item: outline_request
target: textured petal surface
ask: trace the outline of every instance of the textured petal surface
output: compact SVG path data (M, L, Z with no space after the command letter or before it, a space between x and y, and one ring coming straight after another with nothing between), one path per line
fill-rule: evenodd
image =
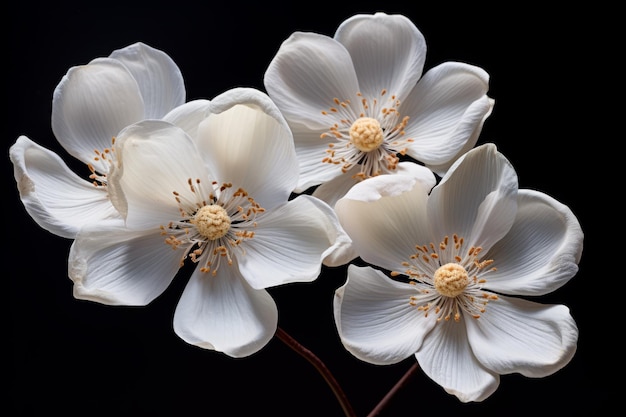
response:
M491 111L492 104L487 96L489 77L485 71L477 67L461 63L446 62L428 71L400 106L400 111L403 116L409 116L409 121L406 127L406 135L415 140L408 148L408 154L428 165L451 164L454 156L458 155L468 142L476 137L486 117Z
M485 258L494 260L497 270L488 274L486 288L503 293L534 296L546 294L562 286L577 273L583 247L583 234L580 224L571 210L548 195L532 190L520 190L518 194L518 209L516 219L509 233L494 245L489 252L485 254Z
M109 57L120 61L128 69L137 82L143 98L145 106L144 118L161 118L169 111L185 102L186 94L183 78L179 68L171 58L164 52L139 42L123 48L113 51Z
M508 160L497 150L495 145L489 143L473 149L458 160L432 191L428 203L428 218L432 225L434 241L438 241L447 236L457 235L472 245L487 250L507 233L514 222L517 206L517 192L518 188L517 175Z
M213 191L209 174L193 141L182 129L163 121L152 120L140 122L125 129L121 132L117 142L115 151L119 159L119 165L111 171L109 186L112 202L125 217L127 225L132 228L144 229L167 224L171 221L180 218L179 207L174 192L178 192L180 200L192 202L208 200L208 194ZM190 180L195 183L198 178L200 182L193 192L188 182Z
M454 322L441 322L435 326L425 339L421 349L417 352L416 357L424 372L447 392L454 395L462 402L482 401L495 392L499 384L500 378L498 374L482 366L473 353L468 343L466 330L463 324Z
M221 183L228 182L244 189L263 207L267 209L286 201L297 184L298 168L292 135L286 124L267 113L254 101L247 104L237 104L218 114L212 113L198 128L198 145L211 171Z
M376 13L372 15L356 15L344 21L339 27L335 35L335 39L345 46L349 52L357 74L360 90L366 97L377 97L383 89L403 99L415 85L421 76L426 56L426 45L424 37L421 33L409 19L401 15L388 15L384 13Z
M300 123L314 130L322 129L326 131L330 127L322 112L336 105L334 100L358 100L356 94L359 90L357 78L351 58L345 47L335 40L327 36L311 33L296 32L283 42L274 58L270 63L264 77L265 88L272 99L290 122Z
M417 178L400 175L381 175L366 180L356 185L336 204L335 209L341 224L352 240L356 251L365 261L392 271L403 271L402 262L408 261L414 250L415 245L429 242L429 226L426 216L426 203L431 184L427 181L421 181Z
M484 366L499 374L507 374L516 372L529 377L544 377L557 371L569 363L576 350L578 337L578 329L566 306L560 305L544 305L520 299L503 296L488 305L485 313L477 320L467 320L468 337L474 354Z
M99 172L106 173L109 168L107 163L96 160L94 150L102 151L112 146L112 139L125 127L144 118L144 104L138 84L126 68L117 60L106 58L98 58L86 65L71 68L62 79L54 91L52 107L52 129L59 143L71 154L83 162L92 164Z
M110 305L123 305L140 306L147 305L164 291L172 281L179 268L181 252L172 250L170 246L166 245L159 229L144 231L130 231L122 227L89 227L82 230L77 236L71 247L68 261L70 278L74 283L74 296L79 299L83 299Z
M255 236L241 245L246 253L238 258L241 274L254 289L261 289L293 282L309 282L317 278L321 270L322 259L332 251L338 232L335 228L334 212L317 199L306 195L302 195L264 214L257 219L258 226L254 229Z
M20 136L10 150L10 158L14 167L14 175L20 196L26 210L39 226L57 235L67 238L74 238L79 229L88 224L94 224L111 221L121 222L122 218L112 205L104 188L97 188L91 183L80 178L69 169L58 155L40 146L25 136Z
M348 278L345 284L336 290L334 300L334 316L340 338L346 349L360 359L371 363L383 365L397 363L415 353L420 347L425 336L435 323L434 316L428 318L409 304L410 297L416 294L415 287L392 280L373 268L350 265L348 269Z
M253 290L239 274L236 265L220 267L217 276L210 276L197 270L191 277L184 290L174 315L174 329L177 335L188 343L207 349L219 351L233 357L245 357L256 352L266 345L273 336L277 328L278 312L275 304L266 290Z

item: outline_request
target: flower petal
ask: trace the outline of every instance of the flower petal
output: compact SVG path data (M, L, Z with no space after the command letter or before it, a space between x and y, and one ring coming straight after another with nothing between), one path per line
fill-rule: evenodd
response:
M303 195L262 214L257 220L257 226L254 230L254 237L241 244L246 254L238 257L239 267L242 275L253 288L261 289L293 282L310 282L317 278L321 270L322 260L334 250L341 242L336 242L342 231L337 228L338 221L329 206L319 200L307 195Z
M211 178L193 141L183 130L165 121L153 120L146 120L130 126L122 131L118 137L115 150L119 163L112 168L109 178L109 189L112 201L125 218L128 226L132 228L144 229L167 224L171 221L180 217L179 207L174 192L178 193L179 200L188 201L198 201L196 191L192 190L188 181L204 181L212 192Z
M105 161L97 160L94 150L102 151L111 146L113 138L125 127L144 118L144 103L137 83L125 66L116 60L108 58L98 58L85 65L70 68L54 91L52 106L52 129L59 143L72 155L83 162L92 164L98 172L107 173L110 165Z
M395 174L393 175L382 175L367 179L356 185L334 206L342 226L351 239L356 252L365 261L392 271L400 271L406 269L401 265L413 254L415 245L430 241L429 224L426 217L426 203L432 182L404 175Z
M137 42L124 48L112 52L110 57L123 63L138 83L145 106L144 118L161 118L170 110L184 103L186 98L186 93L183 78L180 70L173 60L164 52L149 46L141 42Z
M496 148L495 144L487 143L471 150L458 160L432 191L428 203L428 217L432 224L435 240L456 234L472 245L487 250L507 233L514 222L517 204L517 195L518 183L515 171L509 162Z
M265 87L269 95L290 122L300 123L314 130L328 130L329 124L322 112L336 105L334 100L357 100L356 94L359 90L357 79L350 55L343 45L330 37L312 33L296 32L283 42L267 69L264 78Z
M162 118L162 120L167 121L181 128L192 138L197 138L197 130L200 123L203 120L208 116L211 101L203 99L196 99L181 105L173 109Z
M79 229L87 224L95 223L123 221L121 217L112 205L104 188L100 187L96 188L93 184L81 179L69 169L58 155L51 151L40 146L25 136L20 136L10 150L10 158L14 167L14 175L20 196L26 210L39 226L57 235L67 238L74 238Z
M435 324L435 316L428 318L409 304L410 297L416 294L414 286L392 280L373 268L350 265L348 269L348 277L346 283L336 290L334 298L334 316L339 335L345 348L359 359L370 363L384 365L396 363L415 353L420 347L425 336Z
M380 12L372 15L358 14L344 21L337 30L334 38L343 45L349 52L356 71L360 90L366 97L378 97L383 89L403 99L415 85L421 77L426 56L426 43L423 35L409 19L401 15L388 15Z
M443 388L447 393L455 395L461 402L482 401L495 392L501 379L498 374L485 368L475 357L467 341L466 329L462 324L454 322L439 322L425 339L420 350L416 353L416 357L421 367L426 374Z
M469 319L467 325L469 342L475 355L484 366L499 374L507 374L516 372L529 377L545 377L564 367L572 358L576 350L578 335L578 329L566 306L560 305L544 305L530 301L503 296L494 302L490 302L485 313L477 320Z
M518 195L518 207L517 216L511 230L484 255L488 259L494 259L497 270L488 274L485 287L498 292L511 294L536 296L548 293L562 286L577 273L583 247L583 234L580 224L571 210L548 195L532 190L519 190Z
M198 145L210 169L221 182L228 182L244 189L263 207L267 209L286 201L297 184L298 166L291 132L282 117L278 120L258 105L255 100L246 104L238 103L218 114L212 113L198 126Z
M232 357L243 357L253 354L266 345L273 336L277 328L278 314L277 308L271 296L264 290L253 290L238 273L235 265L220 268L216 276L209 276L198 269L194 272L186 286L176 309L174 317L174 329L177 335L188 343L204 348L222 352Z
M410 94L402 103L400 109L403 115L409 116L409 122L406 128L406 136L415 139L408 149L408 154L414 158L423 162L428 166L448 163L450 166L454 159L469 141L476 139L486 117L490 113L493 104L487 96L489 76L482 68L462 63L446 62L427 71Z
M146 231L130 231L122 227L97 227L85 227L78 234L71 247L68 261L70 278L74 283L74 296L79 299L88 300L109 305L119 305L140 306L147 305L164 291L172 281L179 268L181 257L181 251L174 251L164 243L159 229Z

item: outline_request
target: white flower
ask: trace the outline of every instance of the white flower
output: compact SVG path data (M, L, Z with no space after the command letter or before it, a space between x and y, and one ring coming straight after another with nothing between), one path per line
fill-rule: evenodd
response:
M69 262L76 297L113 305L146 305L166 289L183 263L189 261L197 264L177 306L174 318L174 330L185 342L238 357L249 355L261 349L274 335L277 325L277 307L265 288L287 283L312 281L320 274L322 259L344 241L337 234L340 225L332 208L320 200L307 195L288 200L297 180L298 169L292 135L285 121L267 95L256 90L240 88L228 91L212 100L210 113L198 124L193 138L174 124L158 120L142 121L123 130L114 144L119 163L113 166L109 178L110 198L125 218L126 227L84 226L71 247Z
M167 54L142 43L136 43L115 51L108 58L96 58L87 64L70 68L55 89L52 104L52 130L57 140L67 152L88 166L91 173L89 179L84 179L75 174L57 154L37 144L26 136L20 136L10 150L10 158L14 166L14 174L22 201L27 211L42 228L63 237L72 238L83 225L94 222L120 222L120 216L110 203L107 193L107 175L115 157L112 151L112 141L121 129L142 119L164 117L168 112L185 102L185 88L180 70Z
M554 373L569 362L576 350L579 330L565 305L544 305L518 297L543 295L560 287L576 274L582 252L583 232L571 209L539 191L518 189L516 172L492 143L471 150L454 164L440 183L431 190L431 183L400 175L384 175L364 181L354 187L335 207L341 223L359 253L366 262L390 271L390 277L370 267L349 266L347 283L336 291L334 303L336 324L344 346L359 359L376 364L396 363L414 354L424 372L446 390L464 402L483 400L495 391L501 374L518 373L531 377L542 377Z
M314 194L331 205L359 180L382 174L404 172L401 156L408 155L442 176L456 158L475 145L484 122L492 110L493 102L487 95L489 76L482 68L458 62L443 63L422 74L426 53L425 38L411 21L404 16L377 13L372 15L356 15L344 21L337 30L333 38L315 33L294 32L280 47L267 69L264 79L265 87L292 128L301 170L297 193L320 184Z

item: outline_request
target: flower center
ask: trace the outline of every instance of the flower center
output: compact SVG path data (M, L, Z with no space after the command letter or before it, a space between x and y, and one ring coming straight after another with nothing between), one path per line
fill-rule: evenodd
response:
M194 217L190 222L195 225L199 233L210 240L216 240L226 235L230 228L231 224L231 220L226 211L222 206L213 204L201 207L196 213Z
M447 263L436 270L434 274L434 288L441 294L448 297L455 297L463 293L469 282L468 273L464 267L456 263Z
M363 152L369 152L378 148L384 141L383 131L378 120L368 117L361 117L354 122L350 128L349 132L350 136L350 140L356 148Z

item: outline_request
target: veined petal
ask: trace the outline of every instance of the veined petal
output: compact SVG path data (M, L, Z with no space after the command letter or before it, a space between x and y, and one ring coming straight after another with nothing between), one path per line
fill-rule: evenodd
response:
M384 88L402 99L409 93L421 77L426 56L426 43L423 35L409 19L401 15L388 15L380 12L372 15L358 14L344 21L337 30L334 38L343 45L349 52L357 74L360 90L366 97L377 97Z
M144 118L144 103L137 83L126 67L116 60L108 58L98 58L85 65L70 68L54 91L52 106L52 129L59 143L72 155L83 162L92 164L98 172L107 173L109 169L108 162L96 159L95 150L100 151L111 147L113 138L125 127Z
M254 103L248 104L238 104L218 114L212 113L198 126L198 147L210 169L221 182L229 182L244 189L266 210L286 201L297 184L298 168L292 135L286 124L269 115Z
M343 45L330 37L312 33L296 32L283 42L264 75L264 84L269 95L276 103L288 120L303 124L313 130L328 130L328 119L321 113L336 105L334 99L345 100L354 100L359 88L355 71L350 55Z
M474 246L487 250L507 233L513 224L516 215L518 182L515 171L509 162L496 148L494 144L488 143L473 149L457 160L438 185L433 189L428 202L428 217L432 225L434 239L441 239L446 236L459 235Z
M447 62L427 71L401 105L400 110L402 114L409 117L409 122L406 128L406 136L415 139L408 147L408 155L429 165L451 164L456 156L472 138L478 127L482 127L486 115L491 112L491 102L487 96L489 77L487 73L480 68L463 63Z
M341 166L330 163L322 162L328 155L327 150L329 149L327 140L321 138L322 131L312 131L300 124L292 123L291 128L293 135L295 147L300 169L298 185L294 191L298 193L304 192L309 188L332 180L338 177L342 176Z
M458 138L460 136L466 136L471 128L474 128L465 144L456 155L441 163L429 163L425 165L442 178L454 162L464 154L474 148L481 132L485 121L491 114L493 110L495 102L496 101L486 96L474 102L468 109L463 118L463 122L459 124L453 135ZM482 113L482 119L477 125L475 122L475 116ZM485 113L484 105L488 105L488 109ZM456 142L458 139L452 139L451 142Z
M121 132L116 143L115 151L120 164L114 166L109 177L109 189L112 201L125 218L128 227L142 229L157 227L180 217L179 207L174 192L178 193L178 198L185 201L197 201L196 188L192 188L190 182L202 181L210 185L211 178L193 141L183 130L165 121L147 120L130 126Z
M577 273L583 247L583 232L579 223L572 211L567 207L546 194L532 190L518 190L518 209L516 219L509 233L494 245L484 257L494 260L497 270L489 273L485 287L498 292L520 295L530 295L534 296L546 294L562 286Z
M71 247L68 261L69 277L74 283L74 297L109 305L123 305L140 306L147 305L164 291L170 284L179 268L181 255L180 251L174 251L164 243L159 229L146 231L131 231L123 227L95 227L87 226L79 232Z
M526 300L501 296L497 301L489 303L487 310L478 320L471 319L467 320L467 326L469 342L475 355L484 366L499 374L507 374L516 372L529 377L545 377L564 367L572 358L576 350L578 337L578 329L566 306L560 305L544 305Z
M381 272L369 267L358 267L352 264L348 268L348 277L346 283L336 290L334 298L334 316L339 335L345 348L359 359L374 364L384 365L396 363L412 355L420 348L425 336L435 324L435 316L427 317L409 304L410 297L416 294L414 287L408 284L395 281L387 277Z
M186 93L183 78L180 70L173 60L164 52L149 46L141 42L137 42L124 48L113 51L109 57L119 61L126 67L138 83L145 105L144 118L161 118L170 110L184 103L186 98Z
M242 275L251 286L256 289L266 288L293 282L311 282L319 276L323 259L336 248L337 238L343 231L336 228L335 214L326 204L308 195L302 195L267 212L258 218L253 238L242 243L245 252L244 256L238 256L239 267Z
M431 184L414 177L396 174L392 175L382 175L370 178L354 186L334 207L342 226L352 240L355 250L364 261L393 271L401 271L406 268L401 265L413 254L415 245L430 242L429 224L426 217L426 203Z
M196 99L181 105L173 109L162 118L162 120L169 122L181 128L192 138L197 138L197 130L200 123L203 120L208 116L211 101L203 99Z
M256 290L250 287L239 274L236 265L220 268L216 276L211 276L196 269L186 286L176 309L174 317L174 329L177 335L190 344L207 349L219 351L233 357L243 357L253 354L265 346L273 336L277 328L278 314L277 308L271 296L264 290Z
M462 324L454 322L439 322L425 339L420 350L416 353L416 357L421 367L426 374L443 388L448 393L454 395L462 402L477 402L485 399L497 390L500 380L500 376L494 372L484 367L477 359L473 353L467 341L466 329Z
M57 235L67 238L74 238L79 229L87 224L108 221L122 221L121 217L112 205L107 196L106 189L94 185L80 178L70 170L58 155L51 151L40 146L25 136L20 136L10 150L10 158L14 167L14 175L21 199L27 211L39 226Z

